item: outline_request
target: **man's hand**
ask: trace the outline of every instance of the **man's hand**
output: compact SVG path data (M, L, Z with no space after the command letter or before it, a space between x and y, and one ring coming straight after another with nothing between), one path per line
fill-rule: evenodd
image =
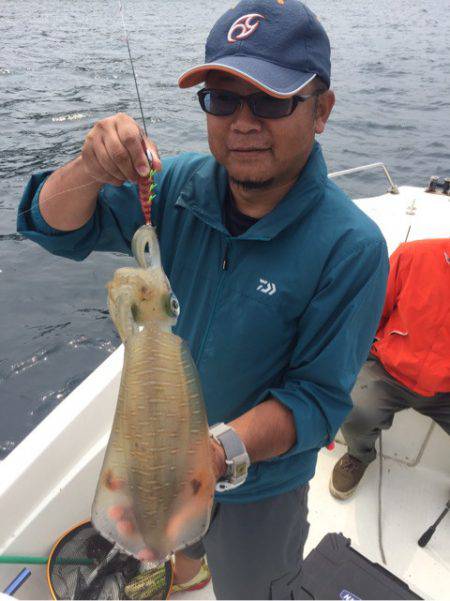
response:
M149 163L141 142L144 138L145 146L151 151L153 158L153 168L158 171L162 169L156 144L144 136L141 129L133 119L124 113L119 113L113 116L103 119L96 123L86 136L81 155L82 163L87 174L94 180L101 183L109 183L117 186L122 185L124 181L137 181L138 177L148 175L149 169Z
M153 159L152 167L159 172L162 167L157 148L153 141L144 137L137 123L126 114L120 113L97 122L87 135L80 156L54 172L45 182L39 197L39 205L41 213L47 223L54 228L61 231L71 231L81 228L91 217L95 210L99 191L104 184L122 185L126 180L136 182L141 174L148 175L149 163L142 144L143 139L146 147L151 151Z

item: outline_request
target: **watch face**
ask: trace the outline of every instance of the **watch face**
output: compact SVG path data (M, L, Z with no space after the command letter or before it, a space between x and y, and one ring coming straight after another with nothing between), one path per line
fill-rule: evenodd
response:
M236 466L236 475L238 478L245 477L247 473L247 465L244 463L242 463Z

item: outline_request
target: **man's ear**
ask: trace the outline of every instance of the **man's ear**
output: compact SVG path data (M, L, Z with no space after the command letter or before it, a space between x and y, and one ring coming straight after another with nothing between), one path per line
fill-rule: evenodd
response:
M333 108L335 103L335 93L331 90L327 90L327 91L319 95L317 99L317 102L315 118L315 134L321 134L325 129L326 124Z

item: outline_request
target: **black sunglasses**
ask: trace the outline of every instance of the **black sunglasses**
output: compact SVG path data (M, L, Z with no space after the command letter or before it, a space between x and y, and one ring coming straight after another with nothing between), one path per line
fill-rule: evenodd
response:
M204 88L197 93L201 107L206 113L216 116L230 116L245 103L248 105L253 115L260 118L271 119L277 119L286 117L292 114L298 104L304 102L308 99L321 93L320 90L308 95L297 95L287 98L276 98L267 94L260 92L244 96L238 94L230 91Z

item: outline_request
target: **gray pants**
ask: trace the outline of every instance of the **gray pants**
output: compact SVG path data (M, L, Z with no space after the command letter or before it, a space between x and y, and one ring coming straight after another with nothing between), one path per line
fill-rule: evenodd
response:
M244 504L233 504L215 503L210 528L202 541L184 551L190 558L200 558L206 553L216 599L295 599L299 585L304 545L308 534L309 526L307 519L307 498L309 486L305 485L293 491L257 502Z
M366 464L372 462L376 456L375 443L380 434L381 429L385 430L391 427L395 413L404 409L412 408L436 421L446 432L450 435L450 393L439 393L432 397L424 397L412 391L398 382L387 372L376 358L371 355L362 368L352 392L352 396L354 407L341 429L348 446L348 453Z

